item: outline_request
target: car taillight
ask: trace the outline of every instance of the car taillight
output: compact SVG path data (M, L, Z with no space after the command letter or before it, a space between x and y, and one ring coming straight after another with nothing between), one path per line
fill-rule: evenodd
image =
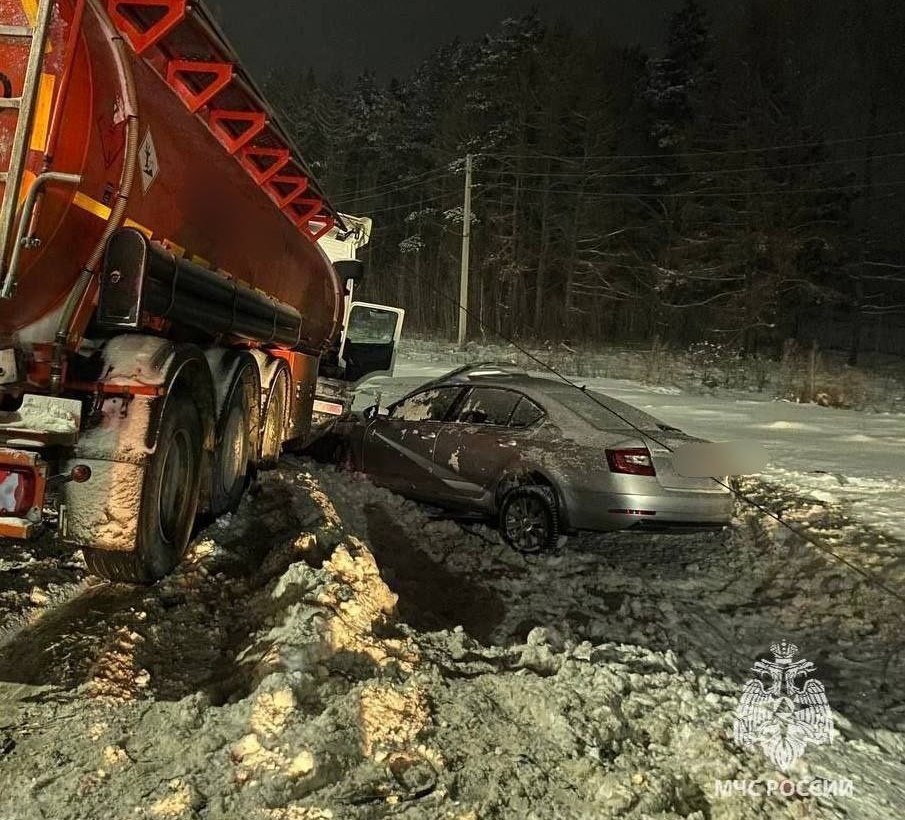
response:
M645 448L628 448L624 449L606 449L606 456L611 472L625 474L649 476L655 476L656 472L649 451Z
M0 468L0 516L4 515L18 517L24 516L34 506L36 485L35 473L30 470L22 470L14 468Z

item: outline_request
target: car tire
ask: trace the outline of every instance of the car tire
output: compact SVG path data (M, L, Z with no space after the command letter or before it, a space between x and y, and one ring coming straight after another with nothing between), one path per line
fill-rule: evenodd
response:
M161 579L171 572L181 559L191 537L200 494L203 429L200 411L188 394L177 392L168 400L160 427L156 447L146 466L138 521L137 548L130 552L116 552L84 548L83 552L89 572L115 582L147 584Z
M504 496L499 513L499 528L504 539L509 545L522 554L531 555L555 550L559 544L561 533L561 524L559 511L554 491L549 487L532 485L517 487L511 490Z

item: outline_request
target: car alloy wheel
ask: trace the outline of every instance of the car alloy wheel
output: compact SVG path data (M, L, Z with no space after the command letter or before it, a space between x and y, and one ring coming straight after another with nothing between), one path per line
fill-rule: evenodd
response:
M505 497L501 508L500 519L502 533L506 541L515 549L524 554L535 554L555 548L559 540L559 519L554 493L549 487L527 486L513 489Z

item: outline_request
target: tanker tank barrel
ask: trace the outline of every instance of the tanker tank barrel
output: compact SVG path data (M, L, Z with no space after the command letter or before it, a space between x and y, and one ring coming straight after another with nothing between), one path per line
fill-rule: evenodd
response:
M247 325L231 330L256 342L319 352L335 336L342 322L344 290L317 241L342 221L305 159L201 1L162 0L163 16L142 0L39 0L38 8L51 9L61 22L47 27L47 49L30 49L22 38L0 38L0 59L12 67L9 98L31 98L24 83L26 55L38 66L34 128L17 129L15 145L23 145L22 185L7 168L14 110L6 113L0 131L0 171L7 174L3 212L11 214L0 286L0 333L54 346L51 392L61 389L66 357L76 352L92 326L102 257L112 232L128 225L153 240L154 247L175 250L180 270L197 262L192 278L214 289L221 271L238 284ZM0 25L21 26L28 22L19 4L0 4ZM231 332L224 318L215 320L216 331L192 319L199 337ZM179 309L190 301L183 275L179 274ZM67 177L42 176L51 170Z
M149 240L137 230L126 228L117 232L109 241L101 278L98 311L98 323L107 328L137 328L142 315L149 314L178 326L193 328L211 337L223 336L243 338L257 343L295 349L301 341L302 319L299 311L226 276L175 256Z

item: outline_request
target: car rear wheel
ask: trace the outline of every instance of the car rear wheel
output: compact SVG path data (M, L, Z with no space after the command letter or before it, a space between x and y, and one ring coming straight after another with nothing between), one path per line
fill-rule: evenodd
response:
M515 549L524 554L535 554L556 549L560 539L560 520L555 495L551 488L540 486L522 486L514 489L507 493L503 500L500 511L500 529L505 540Z

